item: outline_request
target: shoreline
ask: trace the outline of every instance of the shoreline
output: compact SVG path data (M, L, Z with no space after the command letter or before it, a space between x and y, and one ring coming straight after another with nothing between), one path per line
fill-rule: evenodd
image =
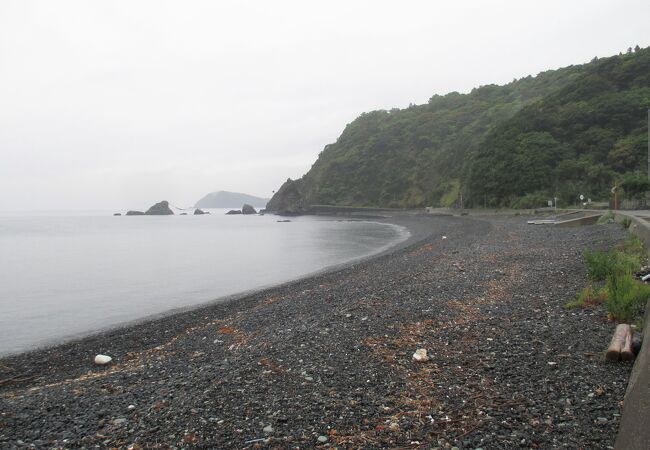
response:
M587 281L582 255L583 248L606 248L622 240L625 233L616 225L575 228L529 227L522 218L412 216L423 232L408 244L343 268L268 289L230 302L214 304L54 348L0 360L3 377L31 372L35 378L0 386L0 447L20 448L18 441L44 448L159 446L219 448L308 447L332 444L341 447L407 447L512 448L517 446L606 448L614 443L630 364L608 364L598 357L609 341L611 327L600 310L565 310L563 306ZM97 352L113 355L115 364L106 368L93 366L92 359ZM416 364L411 357L417 347L429 350L429 362Z
M408 227L399 224L405 220L403 216L407 216L408 226L413 222L408 220L409 214L398 214L402 217L394 218L389 216L373 217L351 215L343 217L339 216L325 216L320 218L335 221L362 221L372 223L380 223L394 226L396 230L396 241L381 247L369 254L352 258L341 263L337 263L290 278L207 299L189 305L173 307L167 310L157 312L92 329L43 340L30 347L12 351L0 352L0 360L14 357L33 352L43 351L70 343L84 340L96 336L104 335L125 328L198 309L219 303L233 301L247 296L256 294L267 289L292 283L329 272L339 270L353 264L390 252L406 243L414 242ZM408 235L404 240L400 235L405 230Z
M4 355L0 355L0 380L7 375L2 373L1 367L6 360L15 365L16 360L45 358L46 359L59 352L68 353L68 347L73 347L75 352L79 351L81 347L91 343L96 347L97 341L114 339L114 335L144 326L148 327L163 323L185 315L195 315L204 310L208 310L218 305L224 305L238 302L254 296L262 295L267 291L283 288L290 288L295 285L317 277L335 273L392 253L399 251L416 244L430 236L435 230L425 230L421 213L407 212L394 212L389 216L367 216L354 214L331 216L318 216L338 220L353 220L382 223L399 226L406 229L409 234L407 238L375 253L326 267L280 283L263 286L216 298L189 306L175 308L162 312L124 322L91 332L55 339L34 348Z

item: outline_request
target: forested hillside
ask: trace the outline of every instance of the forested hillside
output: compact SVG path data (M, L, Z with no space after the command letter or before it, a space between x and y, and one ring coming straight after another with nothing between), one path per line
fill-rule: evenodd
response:
M621 183L629 197L641 194L647 187L648 121L647 111L650 106L650 48L630 54L609 58L587 65L587 69L569 83L523 109L491 131L471 159L466 176L468 195L474 204L532 206L555 194L568 204L581 194L596 199L608 199L611 187L617 182Z
M269 203L268 209L295 211L317 204L397 207L450 206L457 203L462 194L466 205L483 206L539 206L547 197L555 195L565 202L572 202L579 193L603 200L614 181L625 182L629 192L643 190L645 181L639 174L646 171L647 126L646 108L650 105L650 49L637 49L633 52L523 78L502 86L490 85L477 88L466 94L453 93L432 97L427 104L398 109L365 113L347 126L336 142L325 147L308 173L298 180L286 182Z

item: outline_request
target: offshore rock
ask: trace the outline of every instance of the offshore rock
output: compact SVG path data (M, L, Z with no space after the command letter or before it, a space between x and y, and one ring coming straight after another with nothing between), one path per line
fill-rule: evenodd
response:
M257 213L253 206L252 206L248 204L244 204L242 207L242 214L247 215L255 214Z
M148 209L145 213L147 215L174 215L173 211L169 207L169 203L166 201L162 201L157 203Z
M204 211L198 208L196 210L195 208L194 215L204 215L205 213Z
M304 197L301 191L301 180L295 180L288 179L273 196L266 206L266 211L271 212L276 212L282 215L297 215L305 213L307 210L305 203Z
M242 211L240 210L231 210L227 212L226 215L235 215L242 214Z
M126 213L126 216L132 216L145 215L145 213L141 211L137 211L131 210Z

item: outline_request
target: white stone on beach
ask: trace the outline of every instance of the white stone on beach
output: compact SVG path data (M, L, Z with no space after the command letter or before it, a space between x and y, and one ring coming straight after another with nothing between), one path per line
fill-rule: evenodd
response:
M419 362L425 362L429 360L426 349L417 349L415 353L413 355L413 360Z
M98 354L95 358L94 360L95 364L100 365L106 365L110 363L111 363L112 359L111 357L106 355Z

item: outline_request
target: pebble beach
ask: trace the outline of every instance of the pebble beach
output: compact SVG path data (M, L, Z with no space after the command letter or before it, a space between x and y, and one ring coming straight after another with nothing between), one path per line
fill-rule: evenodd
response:
M606 362L602 356L616 324L607 321L604 309L564 309L587 283L583 249L608 249L625 239L625 231L616 224L566 228L527 225L524 217L465 217L406 214L380 220L408 227L412 238L382 254L289 283L134 324L57 346L0 359L0 448L124 449L166 448L457 448L461 449L564 448L613 448L631 364ZM96 354L110 355L112 363L104 367L93 364ZM413 353L425 348L427 360L414 361Z

